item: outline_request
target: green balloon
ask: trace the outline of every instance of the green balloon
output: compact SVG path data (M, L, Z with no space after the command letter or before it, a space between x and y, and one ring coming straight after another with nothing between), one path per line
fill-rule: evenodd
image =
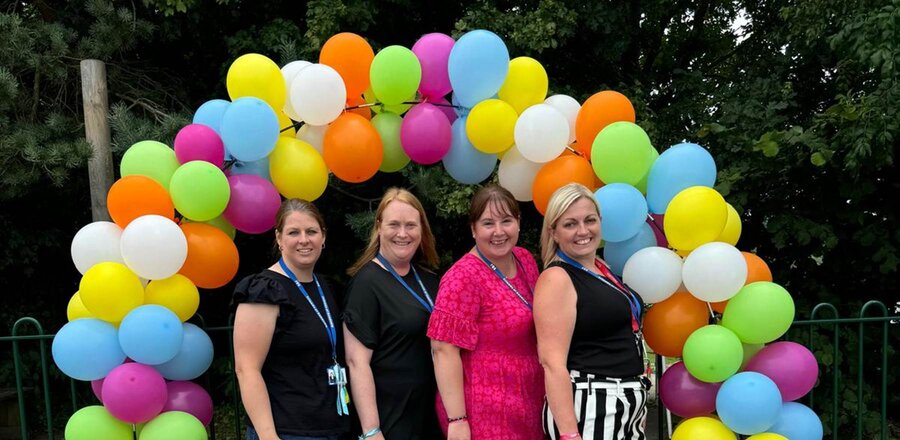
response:
M683 360L685 366L692 376L701 381L711 383L721 382L738 372L743 360L743 349L740 339L730 330L719 325L708 325L695 331L690 335L685 343L683 351Z
M742 344L743 348L743 360L741 366L741 370L743 370L749 361L761 350L766 346L763 344L747 344Z
M398 104L386 105L382 103L369 108L377 115L385 112L389 112L398 115L402 115L410 109L415 104ZM370 87L365 91L363 96L366 102L370 104L380 102ZM415 101L417 97L415 93L412 94L402 102L408 102Z
M203 161L191 161L178 168L173 175L170 182L170 194L174 205L177 211L187 218L194 221L204 221L211 220L222 214L228 203L230 196L230 189L228 181L223 172L213 164Z
M217 228L224 232L233 240L236 234L236 229L225 218L223 214L213 219L205 221L199 223L204 223ZM186 222L188 223L195 222L187 218Z
M621 121L610 124L598 133L593 142L591 152L591 162L597 176L606 184L615 183L625 183L636 187L645 176L649 174L650 168L658 155L651 143L649 138L642 128L631 122Z
M162 143L155 141L148 140L135 143L125 152L120 165L120 173L122 177L133 175L143 175L151 178L159 183L168 191L171 177L180 166L173 149Z
M647 173L643 177L635 186L640 192L646 196L647 190L648 181L650 170L648 169ZM653 158L651 162L651 168L653 163L655 163L656 159L659 157L659 153L653 148Z
M383 149L383 160L379 170L383 172L395 172L404 168L410 161L402 147L400 139L400 134L402 119L399 115L388 112L384 112L379 114L372 118L371 123L379 134L382 141Z
M789 328L793 321L795 313L795 307L792 297L783 287L771 282L759 281L744 286L728 303L723 314L722 325L733 331L744 343L753 344L764 344L775 340L782 336Z
M374 58L371 64L370 71L371 88L380 101L385 104L399 104L405 101L409 96L414 96L419 86L422 74L420 62L412 51L402 46L394 45L382 49Z
M146 423L138 438L140 440L170 440L174 439L185 440L208 440L207 432L203 424L197 418L190 414L179 411L169 411L163 413Z
M132 426L117 419L113 416L102 406L97 405L82 408L73 414L67 422L64 435L66 440L93 440L97 439L116 440L133 440L133 431Z

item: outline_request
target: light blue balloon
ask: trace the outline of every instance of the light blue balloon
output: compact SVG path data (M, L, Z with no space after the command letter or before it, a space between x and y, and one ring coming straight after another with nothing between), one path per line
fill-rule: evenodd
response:
M637 234L627 240L620 242L609 242L605 244L603 254L604 259L609 265L612 272L620 276L623 274L624 267L628 259L639 250L657 245L656 238L651 226L645 222Z
M669 203L680 191L693 186L699 186L714 187L717 171L715 162L712 156L705 148L693 143L681 143L673 146L661 154L652 166L648 176L647 189L647 200L650 211L656 214L664 214Z
M602 187L595 192L595 198L599 204L602 219L601 224L602 237L607 242L620 242L635 236L645 223L648 215L647 202L639 190L631 185L623 183L611 183Z
M228 152L236 159L247 162L256 161L265 157L273 150L280 133L280 128L277 116L270 106L262 100L252 97L244 97L236 100L228 107L222 119L220 135Z
M783 403L777 422L767 431L781 435L791 440L821 440L823 437L823 426L821 421L817 414L808 407L802 404L794 402Z
M215 99L206 102L198 108L194 115L192 122L195 124L203 124L213 129L216 133L221 135L220 127L223 116L225 112L231 103L228 101L220 99Z
M735 375L725 381L719 390L716 399L716 408L718 416L728 428L740 434L749 435L765 432L771 428L776 422L782 409L782 396L776 384L765 375L755 372L742 372Z
M176 314L163 306L150 304L138 307L129 312L122 321L119 327L119 342L126 355L134 361L148 365L157 365L171 360L178 352L182 344L183 336L182 323Z
M126 357L119 345L116 328L110 323L92 318L81 318L65 324L55 336L52 343L52 356L56 364L62 372L68 376L78 380L87 381L102 379L113 369L123 363Z
M507 75L510 61L508 49L502 39L494 33L484 30L474 30L463 35L454 45L449 55L448 66L449 78L454 91L454 96L462 106L471 107L481 101L489 98L499 91Z
M177 355L169 361L153 367L165 378L171 380L192 380L203 374L211 365L213 358L213 345L208 335L201 329L194 324L184 323L183 328L184 339Z
M454 107L454 111L458 118L464 117L468 115L471 109L471 108L463 106L459 101L456 94L454 93L451 98L451 103Z
M442 160L443 165L448 174L457 181L464 184L477 184L489 177L495 168L497 161L497 154L486 154L476 150L469 140L466 133L466 117L456 119L451 127L452 133L451 148Z
M250 162L236 161L230 169L230 174L234 175L251 174L256 175L270 181L271 179L269 168L269 161L268 156L259 160Z

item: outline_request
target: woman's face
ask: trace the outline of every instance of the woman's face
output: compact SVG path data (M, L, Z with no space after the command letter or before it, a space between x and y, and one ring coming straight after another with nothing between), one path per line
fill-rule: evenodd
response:
M398 200L390 201L382 213L382 218L378 227L380 251L391 263L407 263L411 262L421 243L422 226L419 212L413 206Z
M583 196L572 204L557 221L555 226L551 231L552 236L563 253L575 259L595 256L601 237L600 216L593 202Z
M486 206L480 217L472 226L472 230L476 245L485 257L493 261L509 256L518 239L520 226L518 218L512 215L510 211L495 201L491 201Z
M281 252L282 258L292 266L299 269L313 268L321 253L325 240L325 236L320 225L315 218L308 214L294 211L285 218L283 229L275 235Z

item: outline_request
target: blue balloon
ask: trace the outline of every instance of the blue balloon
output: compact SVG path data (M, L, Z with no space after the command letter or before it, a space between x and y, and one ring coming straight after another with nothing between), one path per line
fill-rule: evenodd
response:
M783 405L777 421L768 431L783 436L791 440L821 440L823 437L823 426L819 417L809 408L802 404L794 402L788 402Z
M454 111L458 118L464 117L468 115L471 109L468 107L464 107L459 101L455 93L451 96L451 103L454 107Z
M182 323L176 314L165 307L158 305L144 305L134 309L125 316L119 327L119 343L126 355L134 361L148 365L157 365L171 360L178 352L182 344L183 336Z
M124 362L126 357L119 345L116 328L111 323L91 318L81 318L65 324L55 336L52 343L52 355L56 364L63 373L77 380L90 381L104 378L110 371Z
M220 99L215 99L206 102L198 108L194 115L192 123L197 124L203 124L213 129L216 133L221 135L220 127L223 116L225 112L231 103L228 101Z
M236 161L230 169L231 176L232 175L253 174L270 181L271 179L269 168L269 161L268 156L259 160L250 162Z
M646 221L648 214L647 203L641 192L631 185L623 183L611 183L602 187L595 192L595 198L599 204L602 219L601 224L601 231L603 239L607 242L619 242L627 240L637 234Z
M497 162L497 154L486 154L476 150L469 140L466 131L466 117L456 119L452 125L452 133L451 148L442 160L443 166L450 176L459 182L465 184L477 184L489 177L493 171Z
M630 257L639 250L657 245L656 237L650 225L646 223L641 227L636 235L629 239L621 242L609 242L605 244L603 255L604 259L610 267L611 271L617 275L622 276L625 264Z
M648 176L647 187L647 200L650 211L657 214L664 214L669 203L680 191L693 186L699 186L714 187L717 170L712 155L704 148L694 143L683 143L671 147L660 155L651 168Z
M235 159L248 162L257 161L267 156L274 148L280 133L279 121L276 114L268 104L258 98L250 97L244 97L236 100L229 106L222 118L220 135L227 150Z
M208 335L201 329L194 324L184 323L183 328L184 339L178 353L174 358L167 362L153 367L165 378L171 380L192 380L203 374L211 365L213 358L213 345Z
M510 59L507 47L501 38L492 32L484 30L474 30L463 35L454 45L449 55L448 66L449 79L453 88L455 99L462 105L470 108L479 102L495 95L500 89L508 73Z
M767 431L775 424L782 409L782 396L776 384L765 375L755 372L742 372L735 375L725 381L719 390L716 399L716 407L717 413L723 423L733 431L746 435L751 435Z

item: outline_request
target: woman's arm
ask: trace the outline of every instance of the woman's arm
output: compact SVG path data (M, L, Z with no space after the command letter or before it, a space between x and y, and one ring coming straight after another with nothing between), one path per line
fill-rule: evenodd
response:
M450 419L467 416L464 395L464 379L462 363L460 355L460 348L449 343L433 340L431 344L437 384L443 404ZM468 422L465 419L448 424L448 440L467 440L471 438Z
M370 364L373 351L364 345L350 332L345 324L343 328L347 362L349 367L351 392L359 417L363 434L381 426L376 400L376 393L373 375ZM369 439L378 440L384 440L383 434L379 433Z
M260 440L271 440L279 438L274 424L268 392L261 371L270 347L279 311L279 306L270 304L261 304L245 303L238 305L235 318L233 342L235 355L235 368L244 407Z

